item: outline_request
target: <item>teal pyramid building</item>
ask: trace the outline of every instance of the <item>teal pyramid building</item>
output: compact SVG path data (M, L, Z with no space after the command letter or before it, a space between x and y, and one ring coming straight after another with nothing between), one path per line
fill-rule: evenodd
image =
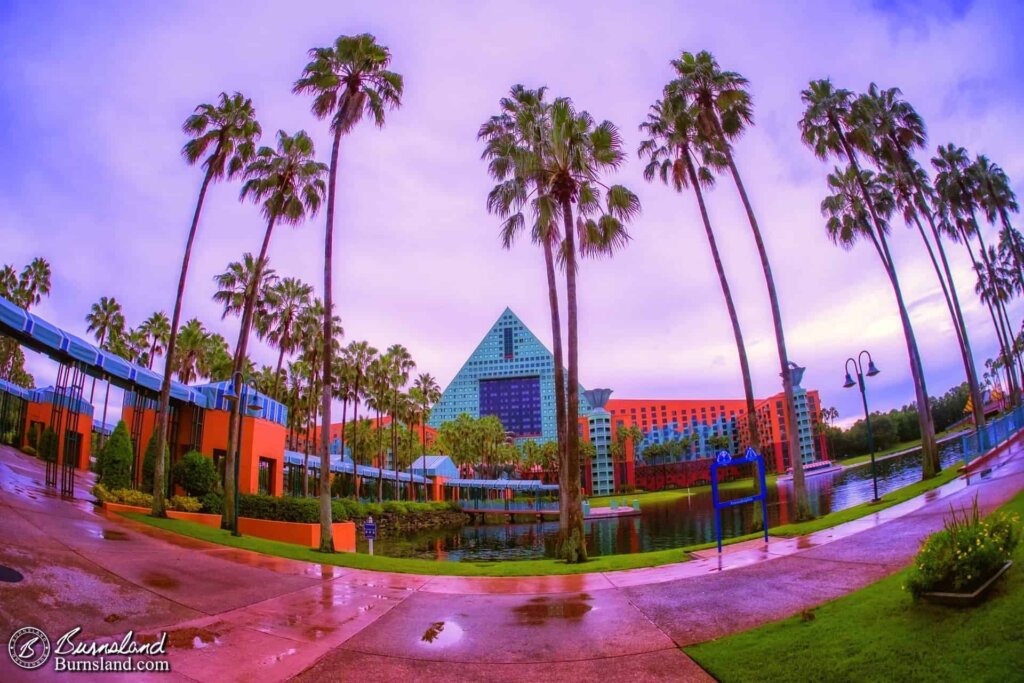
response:
M555 440L557 436L555 401L553 355L513 311L506 308L449 384L432 410L429 425L435 428L466 413L473 417L496 415L510 434L518 440L531 439L539 441ZM580 387L580 414L589 409Z

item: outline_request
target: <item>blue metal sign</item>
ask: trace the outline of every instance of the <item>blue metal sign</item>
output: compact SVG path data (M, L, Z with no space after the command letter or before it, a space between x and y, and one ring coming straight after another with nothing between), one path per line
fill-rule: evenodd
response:
M365 521L363 529L364 533L364 537L369 540L375 539L377 532L377 524L371 521Z
M748 447L743 455L734 458L728 451L719 451L710 469L713 502L716 513L716 530L718 553L722 552L721 510L759 501L761 501L765 543L768 542L767 490L766 485L765 467L763 457ZM760 494L741 498L724 501L719 500L717 473L719 467L742 465L757 463L760 485Z

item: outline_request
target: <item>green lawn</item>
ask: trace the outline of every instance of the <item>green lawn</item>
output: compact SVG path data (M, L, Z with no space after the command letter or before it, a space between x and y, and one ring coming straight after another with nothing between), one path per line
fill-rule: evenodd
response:
M666 502L679 499L702 492L710 492L710 485L704 485L680 489L673 489L651 492L599 496L588 498L591 507L607 507L614 498L620 505L631 506L633 501L637 500L642 508L645 504ZM720 490L741 490L752 489L753 484L751 479L741 479L719 483ZM770 486L775 482L777 475L772 474L766 476L766 483Z
M743 633L691 647L684 650L716 678L727 683L747 681L1000 681L1023 680L1024 665L1024 544L1015 553L1015 565L983 605L963 610L912 602L908 593L901 589L907 570L813 610L813 621L798 616L770 624ZM1019 494L1001 509L1024 514L1024 493Z
M430 575L481 576L541 576L613 571L669 564L689 560L688 552L715 547L714 542L674 549L596 557L587 563L570 565L554 559L483 562L450 562L405 558L394 558L353 553L323 554L300 546L246 536L234 537L228 532L203 525L172 519L158 519L139 513L124 513L126 517L173 532L210 542L293 559L371 570ZM866 503L803 523L786 525L770 529L771 536L795 536L831 527L872 513L921 494L953 479L956 474L956 465L930 480L916 483L885 496L879 504ZM741 489L750 488L750 479L723 483L723 487ZM725 545L761 537L758 533L722 540ZM686 495L686 490L659 492L644 495L679 494Z
M960 464L956 463L929 480L919 481L884 495L878 503L867 502L805 522L789 524L770 529L770 534L774 536L797 536L811 533L862 517L887 508L915 497L949 482L956 478Z

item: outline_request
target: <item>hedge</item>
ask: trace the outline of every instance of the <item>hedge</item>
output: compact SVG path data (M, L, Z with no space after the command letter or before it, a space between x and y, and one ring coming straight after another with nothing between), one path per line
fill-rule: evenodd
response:
M281 497L251 494L239 494L239 516L264 520L310 523L320 523L320 502L318 498L307 498L286 496ZM371 515L380 516L386 513L401 515L447 512L456 509L448 502L405 502L387 501L382 504L372 503L361 503L350 499L342 498L331 500L333 522L339 522L364 518ZM205 505L208 501L204 500L204 511L221 511L210 509L213 505Z

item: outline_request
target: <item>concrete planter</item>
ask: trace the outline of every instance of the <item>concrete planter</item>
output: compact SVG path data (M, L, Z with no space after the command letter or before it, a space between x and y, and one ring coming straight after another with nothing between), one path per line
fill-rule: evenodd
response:
M1012 560L1007 562L999 569L984 583L974 591L969 593L945 592L924 592L921 597L930 603L956 607L971 607L981 603L986 598L987 594L998 579L1006 573L1013 564Z

